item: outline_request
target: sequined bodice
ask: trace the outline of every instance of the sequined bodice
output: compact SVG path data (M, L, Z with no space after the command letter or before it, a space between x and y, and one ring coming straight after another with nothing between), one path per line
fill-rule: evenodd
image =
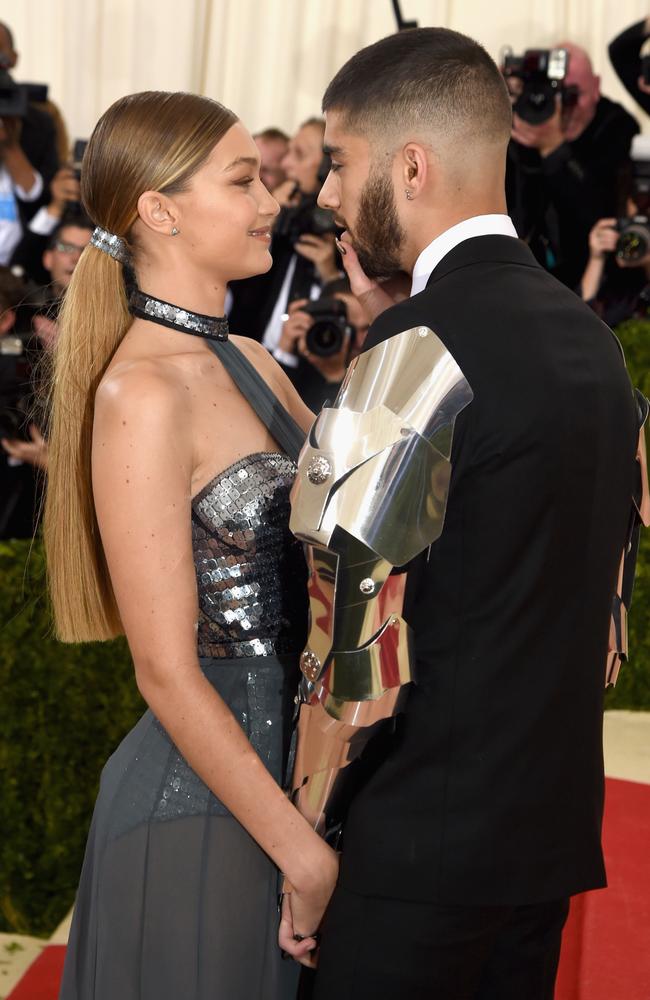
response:
M198 652L200 656L241 657L287 653L302 650L306 636L307 614L306 568L302 548L289 531L289 495L296 472L295 462L280 453L256 453L236 462L208 484L194 499L192 505L192 536L199 597Z

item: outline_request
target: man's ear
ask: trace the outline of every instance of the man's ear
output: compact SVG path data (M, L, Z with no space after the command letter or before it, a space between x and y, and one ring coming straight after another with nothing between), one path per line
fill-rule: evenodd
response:
M401 154L401 170L404 187L408 200L413 200L422 192L427 180L429 169L429 163L426 149L420 144L415 142L409 142L403 148Z
M179 211L173 199L156 191L145 191L138 199L137 207L140 220L151 230L161 235L172 235L172 229L179 228Z
M0 315L0 337L6 334L15 326L16 316L14 309L5 309Z

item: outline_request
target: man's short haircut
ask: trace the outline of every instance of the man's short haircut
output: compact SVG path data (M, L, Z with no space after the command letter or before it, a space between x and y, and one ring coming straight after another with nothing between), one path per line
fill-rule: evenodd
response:
M300 128L311 127L319 127L324 133L325 127L325 120L321 117L316 116L312 116L301 123Z
M13 33L9 27L5 22L0 22L0 30L4 30L6 34L11 50L15 52L14 41Z
M61 234L63 230L69 227L74 227L93 230L95 228L93 223L87 215L80 210L67 210L56 227L49 236L47 243L47 250L55 249L54 248L61 238Z
M269 142L280 142L288 144L289 140L289 136L282 130L276 127L268 127L254 134L253 138L263 140Z
M421 28L398 32L359 51L341 68L327 87L322 104L323 111L335 111L341 114L343 129L364 136L372 142L389 142L413 131L440 133L477 140L506 143L510 136L512 121L511 103L504 80L497 66L482 46L467 36L445 28Z

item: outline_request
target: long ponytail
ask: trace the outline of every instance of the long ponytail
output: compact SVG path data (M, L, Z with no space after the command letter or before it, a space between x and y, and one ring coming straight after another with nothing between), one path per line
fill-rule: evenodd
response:
M73 273L59 317L59 337L55 348L49 432L49 469L44 521L49 583L58 638L64 641L80 641L112 638L123 631L106 564L93 503L91 457L95 393L108 364L131 323L121 264L94 247L89 245L84 251Z
M44 528L49 584L58 639L71 642L113 638L123 631L100 536L93 500L91 457L95 395L105 371L131 323L122 264L88 244L74 270L59 316L59 335L54 354L50 393L48 481L45 507ZM82 201L90 218L98 225L125 240L135 254L130 231L137 219L137 200L144 191L181 192L237 118L232 112L210 99L187 93L143 92L119 100L100 118L87 147L82 167Z

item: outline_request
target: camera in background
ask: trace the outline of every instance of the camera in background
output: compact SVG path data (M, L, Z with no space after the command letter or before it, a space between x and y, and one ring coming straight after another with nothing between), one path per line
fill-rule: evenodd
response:
M48 86L44 84L32 83L16 83L13 79L2 56L0 56L0 117L17 118L24 118L27 114L29 104L33 102L42 104L48 100Z
M520 118L532 125L539 125L551 118L556 109L556 97L560 95L563 108L573 107L578 101L578 87L565 84L569 61L569 52L563 48L545 49L528 49L520 56L515 55L511 47L507 46L502 49L501 58L502 73L507 81L518 81L514 86L508 86L514 99L514 110Z
M627 193L636 210L632 215L617 219L615 227L620 234L615 251L616 257L622 260L632 262L639 261L650 252L650 136L638 135L633 138L631 149L631 167Z
M314 321L312 325L306 334L305 341L307 349L311 354L321 357L329 357L340 353L346 343L350 342L355 330L349 321L345 303L336 297L322 297L305 305L302 310L310 315Z

